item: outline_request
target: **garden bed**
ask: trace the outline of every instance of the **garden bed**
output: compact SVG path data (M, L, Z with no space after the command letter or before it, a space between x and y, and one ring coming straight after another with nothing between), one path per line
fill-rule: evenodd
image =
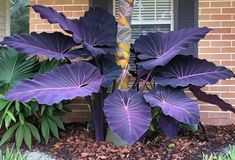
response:
M195 133L187 132L183 132L179 133L178 139L174 140L166 139L164 135L159 134L158 137L154 136L148 138L143 140L130 147L116 147L110 143L102 142L99 143L95 142L94 138L85 128L85 124L78 123L66 125L66 131L60 133L60 140L54 139L49 141L48 146L42 143L34 145L34 150L35 150L47 153L59 159L69 160L74 159L113 159L111 160L120 159L134 159L132 160L141 159L164 159L168 160L177 159L201 160L203 154L220 153L224 153L224 149L231 145L235 145L235 125L221 126L206 126L208 133L209 138L209 142L204 141L204 136L202 131Z

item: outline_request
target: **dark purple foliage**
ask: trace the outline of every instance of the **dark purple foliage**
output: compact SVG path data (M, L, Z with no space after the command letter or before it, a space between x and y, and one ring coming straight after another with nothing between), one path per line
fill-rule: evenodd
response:
M89 50L93 55L104 54L108 53L113 54L114 54L116 45L116 41L117 27L115 19L115 17L107 12L100 8L90 8L90 10L89 11L85 13L85 16L80 18L80 20L83 26L82 27L79 34L81 37L83 46ZM76 32L72 33L76 35Z
M169 116L163 115L162 114L159 120L159 126L160 124L161 129L166 136L166 137L174 139L177 138L177 135L180 128L179 123L178 121L177 121L173 118Z
M200 116L199 115L199 108L195 101L192 100L186 96L183 90L180 90L169 87L163 87L159 85L157 87L146 94L144 96L145 100L153 107L160 107L165 115L168 115L181 122L184 123L191 125L198 124Z
M49 33L44 32L39 34L34 32L30 34L28 34L24 33L17 36L5 37L3 41L0 44L9 46L10 47L14 48L19 52L24 52L33 55L39 55L37 54L45 55L50 58L54 58L59 59L66 57L70 58L74 58L78 57L80 52L74 51L70 51L71 48L77 45L70 36L66 36L59 32Z
M166 64L173 58L183 50L185 49L192 43L198 42L201 39L205 37L205 36L211 29L205 27L203 28L193 28L177 31L166 33L157 32L155 33L149 33L148 35L142 36L138 39L136 40L134 44L134 48L137 54L138 54L138 58L142 61L141 64L145 69L150 70L157 66L163 66Z
M226 102L221 99L216 95L208 94L207 93L202 91L201 88L202 87L190 86L189 89L194 95L198 100L206 102L212 104L217 105L221 110L226 111L233 111L231 112L235 113L235 107L234 107L230 104Z
M107 118L108 123L113 132L128 144L132 144L135 142L147 131L151 121L151 111L150 107L145 101L141 92L138 92L134 90L130 89L131 90L120 91L122 90L115 90L115 92L107 97L104 102L104 112Z
M204 59L204 60L199 59L192 56L188 56L178 55L165 66L162 67L160 66L156 68L157 73L153 79L154 79L154 81L164 86L169 85L175 88L176 87L180 86L181 87L185 87L190 85L191 84L197 86L203 86L207 84L216 84L219 80L223 79L232 78L234 75L234 73L226 68L222 66L219 67L212 63Z
M40 14L43 19L47 19L50 23L59 23L61 27L61 28L70 33L73 34L73 38L75 42L80 43L94 56L96 56L100 54L106 54L108 53L113 54L115 53L116 43L116 38L117 28L115 19L113 15L112 15L100 8L90 8L90 10L85 13L84 17L82 17L78 20L72 20L68 19L61 13L59 13L51 8L43 7L45 6L35 5L37 6L33 6L33 8L36 12Z
M78 62L68 65L68 64L58 68L51 72L43 74L37 74L33 80L25 80L11 90L6 94L6 99L11 100L17 100L21 102L28 102L33 99L36 99L40 104L44 104L51 105L55 103L58 103L63 100L70 100L76 97L84 97L90 95L99 91L103 78L97 68L89 63L85 62Z
M104 79L102 85L102 86L107 88L111 86L112 86L113 82L117 80L122 72L122 69L115 63L114 58L113 56L109 55L110 56L106 55L108 56L102 58L103 72Z

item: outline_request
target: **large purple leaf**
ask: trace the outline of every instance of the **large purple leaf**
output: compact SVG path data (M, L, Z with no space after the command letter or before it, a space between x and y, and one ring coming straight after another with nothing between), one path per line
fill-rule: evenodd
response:
M160 127L165 135L169 138L175 139L176 137L177 139L177 135L180 128L179 126L179 122L177 121L173 118L169 116L163 115L162 115L159 120L159 123Z
M220 79L225 79L234 77L234 73L226 68L222 66L219 67L212 63L207 61L208 60L203 60L189 56L178 55L171 61L165 66L160 66L156 68L157 73L155 75L154 80L158 83L163 86L169 85L175 88L175 87L182 86L180 87L185 87L191 84L197 86L203 86L207 84L213 84L217 83Z
M183 50L185 49L192 43L198 42L201 39L205 37L205 36L210 30L211 29L205 27L203 28L194 28L186 29L178 31L174 31L167 33L155 32L157 33L150 33L147 35L142 36L138 39L136 40L134 44L134 48L137 54L138 54L138 58L142 61L141 64L145 69L150 70L157 66L163 66L166 64L173 58Z
M138 92L134 90L130 89L131 90L120 91L122 90L117 90L112 94L105 99L104 104L104 112L107 118L108 123L113 132L128 144L132 144L134 143L147 131L151 121L151 110L150 106L146 103L141 92Z
M69 33L73 34L73 38L75 42L80 43L94 56L101 54L108 54L106 53L114 54L115 50L116 42L116 34L117 30L116 23L114 16L112 15L100 8L90 8L90 10L85 13L84 17L81 17L78 21L77 19L73 20L68 19L61 13L59 13L51 8L38 5L33 6L33 8L36 12L40 14L41 18L46 19L51 23L59 23L62 29L63 29Z
M41 18L43 19L47 19L49 23L53 24L58 23L62 29L69 33L73 33L71 32L77 30L76 23L78 23L78 20L76 19L72 19L72 20L67 18L63 13L59 13L55 10L53 8L40 5L35 5L31 7L33 8L35 12L39 13ZM78 43L81 43L79 42L78 41L79 37L76 37Z
M157 87L146 94L144 96L145 100L153 107L160 107L165 115L168 115L181 122L191 125L198 124L200 116L199 115L199 108L197 104L192 100L188 97L185 94L183 90L180 90L169 87L163 87L159 85Z
M202 91L201 88L201 87L194 86L190 86L189 89L194 95L198 100L206 102L212 104L217 105L221 110L226 111L230 111L234 113L235 113L235 107L234 107L230 104L226 102L221 99L216 95L211 94L207 94L207 93Z
M18 51L20 52L24 52L33 55L37 55L39 54L44 55L50 58L54 58L59 59L66 57L71 58L75 58L79 56L79 54L76 54L76 51L70 51L71 48L77 45L70 36L66 36L63 34L59 32L49 33L44 32L39 34L34 32L30 34L28 34L24 33L16 36L6 37L0 44L9 46L10 47L14 48Z
M63 100L70 100L76 97L84 97L92 94L98 92L103 79L99 71L96 67L89 63L85 62L78 62L68 65L68 64L58 68L54 71L43 74L37 74L33 80L25 80L21 83L15 87L6 94L6 98L9 100L17 100L23 102L27 102L34 98L41 104L51 105L55 103L58 103Z
M77 32L73 32L73 35L76 35L78 33L82 40L82 43L84 47L88 50L95 56L101 54L108 54L106 53L115 54L116 38L117 28L116 24L115 17L107 12L100 8L90 8L90 10L89 11L85 13L84 17L81 17L80 20L81 26L79 31ZM74 39L77 43L77 40L74 36Z

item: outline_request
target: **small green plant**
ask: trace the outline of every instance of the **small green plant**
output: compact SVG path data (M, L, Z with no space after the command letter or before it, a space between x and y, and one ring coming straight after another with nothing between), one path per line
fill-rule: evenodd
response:
M14 150L14 147L11 148L11 149L8 147L7 147L5 152L3 155L1 152L0 156L0 160L26 160L28 159L27 156L23 156L21 153Z
M231 146L230 145L229 150L225 155L218 155L214 154L208 155L203 155L203 160L235 160L235 146Z

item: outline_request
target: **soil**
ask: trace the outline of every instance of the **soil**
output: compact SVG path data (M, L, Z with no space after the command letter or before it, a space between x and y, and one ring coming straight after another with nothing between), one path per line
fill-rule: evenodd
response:
M93 135L88 132L85 124L76 123L74 124L66 125L66 131L61 131L59 140L55 139L51 139L47 145L42 143L34 145L34 149L39 151L44 152L53 156L60 160L94 160L100 159L117 160L123 159L132 160L155 160L159 159L164 160L201 160L203 154L219 153L223 153L225 148L231 145L235 145L235 125L219 126L205 126L208 133L209 140L208 142L204 140L204 133L200 130L195 133L187 132L183 132L179 133L178 139L173 140L167 139L164 135L160 134L157 136L151 136L146 139L142 140L142 142L138 142L132 146L116 147L113 144L104 142L95 142Z

